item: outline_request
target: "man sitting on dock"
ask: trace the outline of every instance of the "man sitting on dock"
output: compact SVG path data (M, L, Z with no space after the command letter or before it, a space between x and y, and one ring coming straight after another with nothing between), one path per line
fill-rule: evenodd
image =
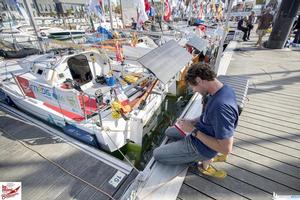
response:
M193 92L198 92L203 96L207 96L207 102L202 114L200 109L199 111L200 117L191 120L189 119L179 119L174 127L169 127L166 131L166 135L176 141L162 146L154 150L154 158L161 163L172 165L183 164L191 164L196 162L200 172L207 175L219 178L223 178L226 176L226 172L217 170L213 167L210 164L219 153L226 155L232 151L233 141L233 134L238 122L238 108L235 94L232 88L222 83L216 79L216 75L214 72L208 65L199 63L197 64L193 64L189 69L185 77L185 80L193 90Z

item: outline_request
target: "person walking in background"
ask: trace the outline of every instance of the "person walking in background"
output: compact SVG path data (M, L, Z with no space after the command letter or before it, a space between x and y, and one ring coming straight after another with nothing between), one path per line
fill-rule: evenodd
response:
M269 12L271 12L271 8L267 8L265 12L261 17L259 21L257 31L256 31L258 35L258 40L256 44L259 48L262 48L262 40L263 36L267 33L267 30L271 27L273 19L273 15Z
M137 23L133 17L130 19L132 20L131 25L131 29L136 30L137 24Z
M243 41L247 41L248 27L247 28L248 19L246 15L245 17L244 17L240 20L239 20L237 29L240 30L244 33L243 37Z
M299 14L297 21L295 22L295 26L293 28L294 31L296 31L295 33L295 37L293 41L293 43L298 44L300 43L300 16Z
M251 11L251 13L248 18L248 21L247 25L248 29L247 37L248 41L250 39L250 35L251 31L252 30L254 26L253 26L255 19L255 12L253 11Z

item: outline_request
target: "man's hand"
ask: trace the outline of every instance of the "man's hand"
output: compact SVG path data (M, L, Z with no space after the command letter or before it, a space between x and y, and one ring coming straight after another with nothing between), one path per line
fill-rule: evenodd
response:
M190 132L188 133L193 132L191 131L195 128L194 125L193 120L183 119L179 119L178 118L177 123L182 130L186 132Z

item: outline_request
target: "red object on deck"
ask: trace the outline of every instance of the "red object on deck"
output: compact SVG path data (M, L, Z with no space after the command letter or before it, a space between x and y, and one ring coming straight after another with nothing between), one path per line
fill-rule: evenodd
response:
M84 106L83 108L82 96L80 95L78 95L78 97L82 111L84 107L85 109L85 113L88 115L93 114L91 113L97 111L98 107L97 109L97 104L95 99L93 98L89 98L89 97L85 95L84 98Z

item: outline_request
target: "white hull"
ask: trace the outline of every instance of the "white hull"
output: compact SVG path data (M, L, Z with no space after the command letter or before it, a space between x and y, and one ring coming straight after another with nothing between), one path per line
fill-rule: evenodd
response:
M21 93L15 92L19 90L17 87L13 88L9 88L3 87L3 91L13 102L18 108L31 114L58 127L64 128L67 123L87 132L92 135L96 136L97 139L101 147L102 148L108 151L114 151L120 148L126 144L128 139L129 139L137 144L142 145L143 130L145 125L150 121L154 114L159 108L165 97L165 95L156 94L150 95L148 103L147 109L141 111L136 114L138 115L133 114L130 119L131 120L126 121L123 119L115 120L110 118L106 119L103 119L103 129L102 129L96 125L96 121L98 121L98 115L84 122L79 123L65 116L60 113L54 111L43 105L43 102L30 98L26 97L22 97Z
M147 54L149 58L144 56L140 63L122 65L115 61L110 60L106 55L93 51L87 51L74 54L50 54L28 57L22 60L11 61L0 64L0 77L2 81L2 90L19 108L35 116L64 129L65 133L94 146L99 146L108 151L115 151L129 142L133 142L141 146L144 130L146 124L156 125L153 117L157 118L157 113L170 87L175 81L176 75L191 57L178 45L174 41L159 49L158 55L164 55L171 49L177 48L178 59L174 61L173 54L168 56L173 58L171 65L173 70L168 70L170 66L166 66L164 60L167 58L160 58L162 63L154 64L151 52ZM164 69L156 68L149 70L148 64L165 67Z

